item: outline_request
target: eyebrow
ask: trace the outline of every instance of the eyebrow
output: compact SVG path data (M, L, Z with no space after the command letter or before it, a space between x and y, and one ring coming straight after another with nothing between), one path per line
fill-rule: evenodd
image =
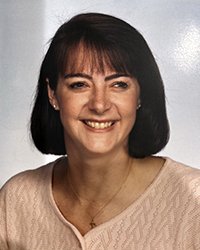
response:
M68 73L70 74L65 74L64 77L64 79L72 78L76 77L80 77L85 78L91 80L93 79L92 76L89 75L84 73ZM108 81L116 78L123 77L132 77L128 74L124 73L116 73L105 77L105 81Z

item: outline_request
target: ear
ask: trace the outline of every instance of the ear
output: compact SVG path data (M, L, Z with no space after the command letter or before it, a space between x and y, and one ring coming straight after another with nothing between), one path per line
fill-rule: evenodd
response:
M59 110L58 100L57 102L57 100L55 91L51 89L50 85L49 84L49 80L47 77L46 81L47 85L47 89L49 100L50 103L55 110Z

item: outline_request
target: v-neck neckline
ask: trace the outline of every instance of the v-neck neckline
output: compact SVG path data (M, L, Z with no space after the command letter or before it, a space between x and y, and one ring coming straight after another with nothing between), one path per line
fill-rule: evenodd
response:
M61 157L54 162L52 163L48 178L48 192L49 200L53 209L55 213L59 218L62 222L64 224L70 227L74 232L82 243L84 243L84 239L85 239L94 233L101 231L105 228L114 223L121 220L125 217L139 205L149 194L154 188L160 180L164 176L170 161L170 160L171 159L162 157L165 161L162 167L151 183L140 196L121 212L119 214L105 222L97 226L86 233L86 234L82 235L78 229L70 222L63 216L56 203L53 194L52 184L53 174L54 168L56 165L63 157Z

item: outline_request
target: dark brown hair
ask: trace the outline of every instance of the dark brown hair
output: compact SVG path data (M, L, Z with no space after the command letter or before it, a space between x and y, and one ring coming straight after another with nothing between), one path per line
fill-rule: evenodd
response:
M54 36L42 63L39 78L35 100L31 118L31 134L36 147L43 153L49 154L62 155L67 153L65 147L63 129L59 116L59 112L54 110L50 104L48 99L46 79L49 78L50 87L54 90L56 90L59 75L64 73L66 69L75 70L77 66L76 56L79 51L80 46L83 46L85 52L79 67L84 65L84 57L88 57L92 66L100 71L104 70L105 63L117 72L130 74L136 78L140 86L140 97L142 106L137 113L136 122L129 136L129 154L134 157L145 157L157 153L167 144L169 136L169 128L166 111L164 88L158 67L154 58L143 36L134 28L126 22L113 16L97 13L87 13L78 15L74 17L60 27Z

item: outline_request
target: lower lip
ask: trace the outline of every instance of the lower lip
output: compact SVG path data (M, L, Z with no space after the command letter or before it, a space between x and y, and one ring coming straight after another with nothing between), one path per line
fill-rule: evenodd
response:
M99 133L103 133L108 132L113 129L116 123L116 122L112 125L109 127L103 129L99 129L95 128L89 126L83 122L83 123L87 129L93 132Z

